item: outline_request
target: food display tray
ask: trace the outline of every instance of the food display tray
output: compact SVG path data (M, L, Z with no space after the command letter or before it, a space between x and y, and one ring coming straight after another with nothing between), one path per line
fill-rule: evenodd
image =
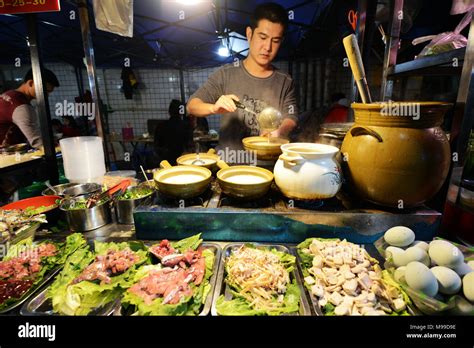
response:
M303 267L301 258L297 251L295 247L295 252L298 271L300 277L303 290L305 294L309 301L312 313L317 316L325 316L319 304L317 297L312 294L308 289L304 283ZM382 269L383 269L384 260L373 244L368 244L363 246L364 248L370 256L378 261ZM419 313L416 309L409 305L407 305L407 310L410 315L419 315Z
M24 304L19 313L24 316L59 316L60 314L54 312L52 306L51 300L46 297L47 293L50 287L52 282L46 286L37 294L29 301ZM112 314L116 305L116 301L111 301L111 302L99 308L92 311L89 315L92 316L96 315L99 316L107 316Z
M212 269L212 274L210 280L209 280L211 288L208 294L205 302L201 312L197 315L204 316L208 315L211 309L212 301L217 278L217 274L219 269L219 265L221 258L222 249L218 244L206 242L202 242L202 248L205 250L210 250L215 254L214 263ZM119 300L114 303L114 307L112 315L117 316L123 315L122 310L122 304L120 300ZM155 244L151 242L149 243L144 243L148 246Z
M48 272L45 275L42 280L38 285L34 286L34 285L17 301L4 309L0 311L0 314L4 314L18 307L23 304L33 296L36 292L47 284L50 280L54 278L57 273L62 269L62 267L58 267Z
M233 296L228 285L225 281L225 267L226 259L230 256L232 252L240 248L245 243L230 243L223 250L216 284L214 292L211 313L214 316L218 316L216 305L217 305L217 299L223 294L226 300L232 300ZM295 269L290 274L290 282L295 279L300 290L300 308L298 314L287 314L290 315L311 316L311 310L304 289L304 284L302 283L302 279L298 271ZM266 249L270 248L282 252L294 255L288 247L278 244L267 244L253 243L254 246L261 249Z

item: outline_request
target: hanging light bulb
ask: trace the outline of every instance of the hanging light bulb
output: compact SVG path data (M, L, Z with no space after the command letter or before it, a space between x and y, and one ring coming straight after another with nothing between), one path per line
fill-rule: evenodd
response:
M229 51L227 47L221 46L218 50L218 55L224 57L228 57L229 55Z

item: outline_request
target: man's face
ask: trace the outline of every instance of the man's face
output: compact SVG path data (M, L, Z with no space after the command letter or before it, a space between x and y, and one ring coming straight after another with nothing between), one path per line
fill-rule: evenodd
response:
M28 80L27 82L29 93L33 98L36 98L36 92L33 80ZM47 81L46 86L47 93L48 95L51 93L52 93L55 87L51 84L48 82Z
M258 22L258 26L253 31L248 26L246 32L249 43L249 56L261 66L268 66L276 56L283 40L284 28L281 24L272 22L265 19L263 19Z

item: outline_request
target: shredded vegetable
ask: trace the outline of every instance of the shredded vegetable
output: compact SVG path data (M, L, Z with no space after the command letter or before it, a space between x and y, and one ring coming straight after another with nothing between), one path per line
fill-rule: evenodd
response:
M270 251L247 247L244 245L228 258L227 264L228 280L239 288L238 294L247 300L252 308L268 311L275 310L284 305L283 301L287 286L290 282L289 273L277 255Z

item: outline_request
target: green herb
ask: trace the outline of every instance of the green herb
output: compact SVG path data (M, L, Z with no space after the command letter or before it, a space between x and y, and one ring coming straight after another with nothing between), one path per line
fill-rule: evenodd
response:
M28 207L23 210L25 214L26 215L31 217L42 213L51 209L52 209L58 205L54 204L51 204L53 205L46 206L42 206L36 207L32 206Z
M149 195L153 192L153 189L149 187L136 187L130 189L123 194L123 195L119 197L119 200L124 200L139 199L145 197Z

